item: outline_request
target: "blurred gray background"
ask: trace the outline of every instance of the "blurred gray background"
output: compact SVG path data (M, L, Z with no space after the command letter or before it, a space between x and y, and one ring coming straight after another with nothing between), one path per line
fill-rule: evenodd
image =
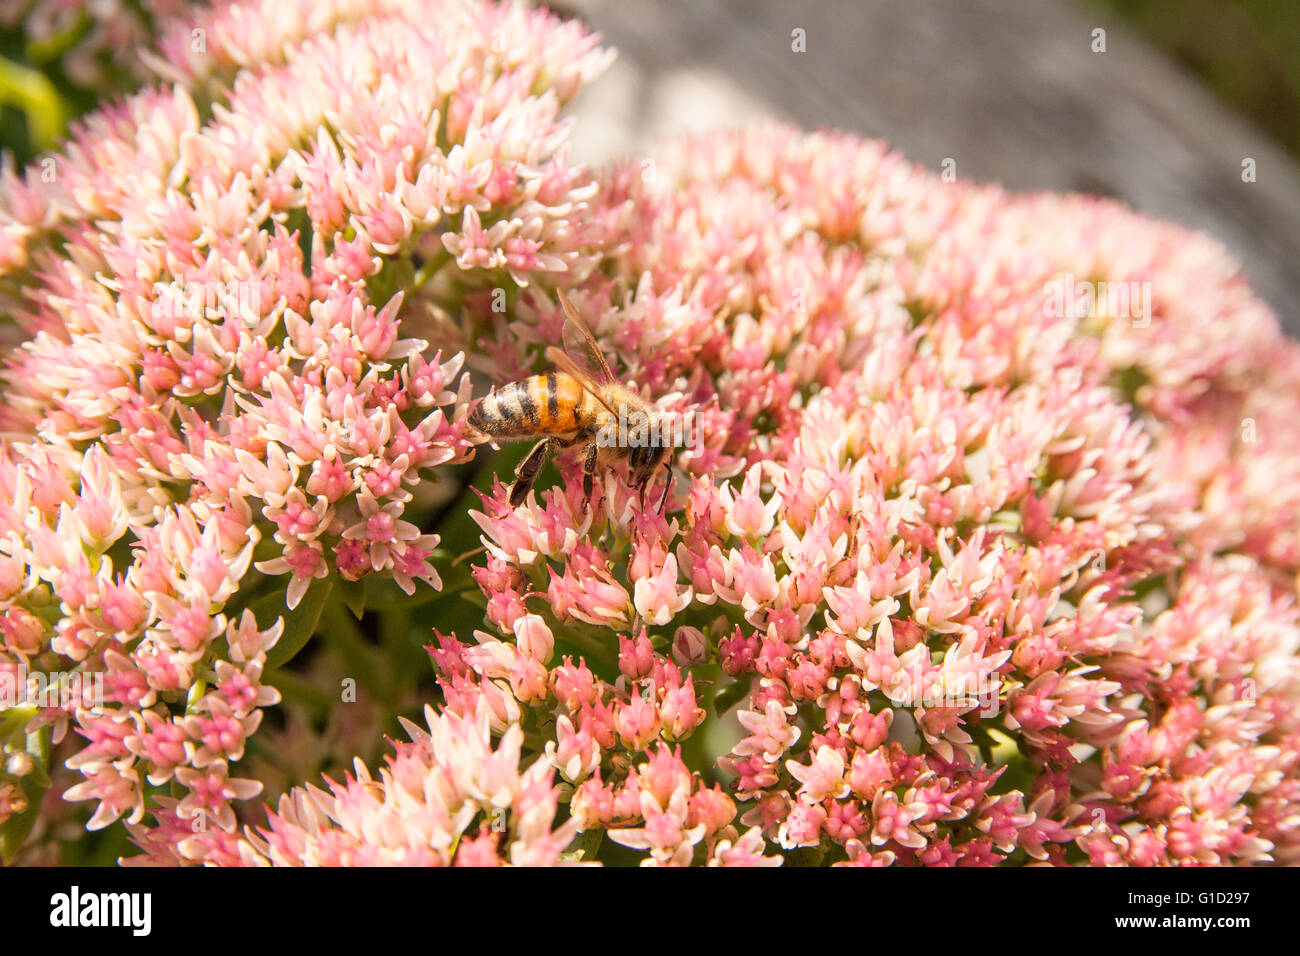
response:
M1073 190L1117 197L1143 212L1205 230L1223 242L1239 259L1257 292L1271 304L1290 333L1300 336L1300 167L1282 146L1216 96L1202 78L1154 46L1098 2L1074 3L1060 0L820 0L798 4L772 0L565 0L555 8L591 23L620 54L612 70L580 95L574 147L577 157L596 165L634 155L651 155L668 134L777 118L811 130L828 125L887 140L913 161L936 170L947 156L955 159L958 177L1001 183L1012 190ZM1242 160L1255 159L1257 181L1242 182ZM793 29L806 32L807 52L791 51ZM1105 29L1106 52L1093 52L1096 28Z

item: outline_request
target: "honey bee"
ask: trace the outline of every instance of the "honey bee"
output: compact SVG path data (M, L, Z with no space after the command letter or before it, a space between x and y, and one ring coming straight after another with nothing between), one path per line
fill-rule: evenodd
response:
M468 417L471 426L494 440L510 442L542 436L517 468L509 499L512 509L522 504L548 454L578 445L583 448L583 489L588 504L592 496L594 476L598 469L608 469L624 462L628 466L630 483L638 491L644 506L645 494L660 469L668 470L668 479L658 508L662 513L671 485L670 445L664 441L657 411L634 391L617 381L589 330L563 291L558 293L568 323L579 332L599 372L594 376L586 372L563 350L549 346L544 353L557 369L509 383L485 396Z

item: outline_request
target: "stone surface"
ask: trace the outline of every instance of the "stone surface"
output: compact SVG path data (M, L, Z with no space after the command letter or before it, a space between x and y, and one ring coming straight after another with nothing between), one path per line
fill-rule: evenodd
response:
M1013 190L1075 190L1115 196L1144 212L1210 232L1226 245L1293 335L1300 329L1300 168L1287 153L1222 104L1192 76L1132 35L1118 22L1062 0L869 0L826 0L797 4L774 0L570 0L564 5L599 30L621 53L613 69L579 99L574 151L586 161L601 163L632 155L652 155L668 134L777 118L810 129L832 126L888 140L914 162L935 168L952 157L959 176L1000 183ZM1256 160L1257 182L1243 183L1240 166L1246 156ZM806 30L807 53L792 53L792 30ZM1106 29L1106 53L1093 53L1093 29Z

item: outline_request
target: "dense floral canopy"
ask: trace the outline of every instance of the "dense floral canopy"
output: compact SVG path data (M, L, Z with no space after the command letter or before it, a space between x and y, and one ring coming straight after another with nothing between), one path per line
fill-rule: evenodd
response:
M35 672L102 676L104 698L0 709L7 750L0 791L6 854L44 860L87 828L129 825L138 862L528 864L565 862L951 864L1300 862L1300 615L1300 354L1216 242L1105 201L943 181L873 141L773 127L707 136L596 175L568 161L561 109L610 59L583 27L528 8L477 3L243 0L176 14L147 61L161 83L89 115L50 163L6 175L0 194L0 290L10 322L0 472L0 690ZM509 467L464 426L476 394L544 366L543 346L562 342L558 288L566 289L624 379L696 426L661 516L611 471L585 508L575 458L517 510L504 504ZM388 718L422 713L378 767L360 760L344 778L273 780L253 751L286 733L315 748L343 732L293 723L309 677L337 698L340 674L361 680L382 650L363 629L344 670L315 673L288 661L403 604L438 682L422 695L413 676L377 704ZM1144 309L1116 312L1103 296L1053 303L1051 289L1140 288Z

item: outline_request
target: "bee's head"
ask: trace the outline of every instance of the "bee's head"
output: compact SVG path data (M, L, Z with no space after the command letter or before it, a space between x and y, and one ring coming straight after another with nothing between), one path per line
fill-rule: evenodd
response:
M648 486L659 470L663 468L668 458L670 449L662 443L659 435L653 435L647 443L631 449L629 457L632 484L638 488Z

